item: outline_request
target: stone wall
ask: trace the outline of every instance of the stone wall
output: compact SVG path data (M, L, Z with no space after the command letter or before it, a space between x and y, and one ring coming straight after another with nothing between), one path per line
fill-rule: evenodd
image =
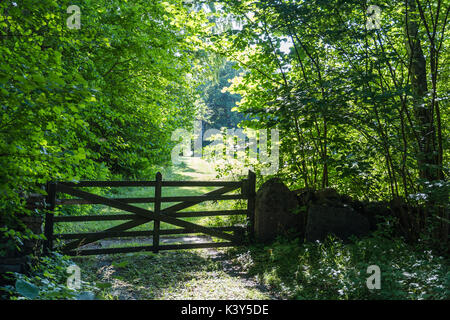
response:
M333 189L326 189L317 191L310 189L289 190L280 179L274 178L265 182L258 190L256 196L255 221L254 231L256 240L260 242L267 242L275 240L279 236L292 234L308 241L322 240L331 234L346 241L351 236L363 236L376 229L376 225L379 221L377 216L389 215L390 211L386 203L372 203L366 204L356 201L345 195L340 195Z
M298 201L296 195L289 190L279 179L274 178L265 182L256 193L255 208L255 224L254 229L255 239L260 242L265 242L272 241L279 235L287 235L290 231L299 232L304 228L300 216L294 212L298 207Z

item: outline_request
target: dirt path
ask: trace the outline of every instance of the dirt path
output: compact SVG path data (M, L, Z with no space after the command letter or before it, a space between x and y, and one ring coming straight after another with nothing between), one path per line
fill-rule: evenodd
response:
M255 279L249 276L238 267L232 263L225 251L218 249L197 249L195 250L173 251L161 252L157 254L149 253L137 253L118 255L102 255L90 257L76 258L77 263L88 276L86 280L99 283L105 288L103 294L112 299L127 300L159 299L168 300L174 300L181 299L185 300L196 299L202 300L215 299L226 299L230 300L243 299L279 299L270 293L269 289L257 283ZM107 242L102 245L104 247L120 243ZM151 240L142 239L142 242L151 243ZM198 237L198 241L205 241ZM172 241L182 240L174 238Z

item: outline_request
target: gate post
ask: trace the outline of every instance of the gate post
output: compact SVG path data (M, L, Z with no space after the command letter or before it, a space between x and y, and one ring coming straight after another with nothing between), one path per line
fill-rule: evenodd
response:
M161 196L162 178L162 174L159 172L157 172L155 182L156 180L155 189L155 194L154 211L155 215L160 213L161 205ZM159 245L160 225L160 221L155 219L153 222L154 226L153 231L153 252L158 254L159 250Z
M247 208L248 228L248 232L250 240L254 240L254 235L255 213L255 201L256 191L255 193L256 185L256 176L254 172L253 171L249 171L248 175L247 188L246 192L247 196Z
M53 219L54 215L53 212L55 208L56 204L56 182L49 182L46 187L47 195L47 199L46 199L48 207L46 212L45 219L44 234L46 238L43 249L45 255L49 255L53 249L53 237L54 231L53 233L54 226Z

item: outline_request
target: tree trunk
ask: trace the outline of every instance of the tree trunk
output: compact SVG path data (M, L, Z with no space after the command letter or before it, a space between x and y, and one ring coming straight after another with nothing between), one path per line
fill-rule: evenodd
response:
M426 60L421 45L420 36L418 27L419 15L416 7L415 0L406 0L407 5L406 10L406 46L409 57L409 63L410 79L413 97L414 109L414 113L417 123L420 140L419 143L419 152L417 158L419 169L419 177L429 181L437 180L439 176L436 166L435 145L435 130L433 120L433 106L425 100L428 91L427 80L427 71Z

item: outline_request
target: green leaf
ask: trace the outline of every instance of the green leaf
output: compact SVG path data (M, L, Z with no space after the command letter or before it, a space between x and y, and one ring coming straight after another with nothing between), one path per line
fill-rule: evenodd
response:
M88 291L84 291L77 295L76 299L79 300L95 300L95 294L92 292Z
M15 284L16 291L23 296L27 298L32 299L36 298L39 294L39 288L33 284L23 280L19 279L18 279Z
M102 289L108 289L112 287L112 284L107 282L105 283L101 283L99 282L95 284L97 288Z

